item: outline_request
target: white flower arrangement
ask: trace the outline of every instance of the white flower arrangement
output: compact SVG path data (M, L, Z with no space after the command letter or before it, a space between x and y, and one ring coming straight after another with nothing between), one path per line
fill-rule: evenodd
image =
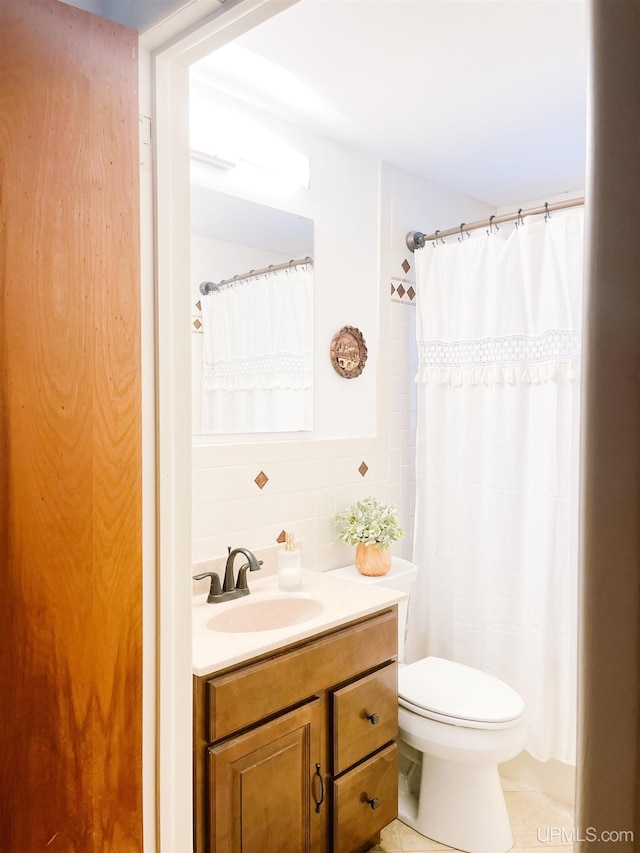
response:
M355 502L344 511L335 515L334 520L338 529L338 538L350 546L354 546L360 543L374 545L381 550L390 548L392 542L397 540L405 535L404 531L399 525L396 506L380 504L374 497L368 497L360 501Z

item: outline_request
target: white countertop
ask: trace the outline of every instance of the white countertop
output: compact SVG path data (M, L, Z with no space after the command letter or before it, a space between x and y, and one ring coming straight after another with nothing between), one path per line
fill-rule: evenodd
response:
M277 575L249 580L250 595L229 602L207 604L205 595L194 596L192 612L193 673L198 676L209 675L233 665L323 632L371 614L407 599L406 593L338 577L331 574L303 569L301 589L295 592L279 592ZM292 596L313 599L322 603L322 610L318 615L297 624L270 630L228 633L209 629L206 624L219 613L263 600L273 600L275 608L279 599Z

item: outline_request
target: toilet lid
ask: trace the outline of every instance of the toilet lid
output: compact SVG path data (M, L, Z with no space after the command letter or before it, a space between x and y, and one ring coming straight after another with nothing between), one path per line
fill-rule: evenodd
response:
M400 668L398 675L399 704L419 714L436 719L442 719L463 725L465 721L477 724L497 724L518 720L524 712L524 702L518 693L499 679L473 668L436 657L429 657Z

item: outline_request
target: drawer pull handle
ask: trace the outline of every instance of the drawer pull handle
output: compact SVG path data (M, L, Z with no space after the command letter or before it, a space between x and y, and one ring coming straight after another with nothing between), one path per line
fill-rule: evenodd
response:
M322 804L324 800L325 793L324 782L323 778L321 774L321 766L318 762L316 765L316 772L315 776L320 780L320 799L315 799L316 813L320 813Z
M370 721L372 725L377 725L379 722L379 716L376 712L372 714L366 714L366 718Z
M379 806L379 800L376 796L372 798L367 798L367 802L373 810L377 809Z

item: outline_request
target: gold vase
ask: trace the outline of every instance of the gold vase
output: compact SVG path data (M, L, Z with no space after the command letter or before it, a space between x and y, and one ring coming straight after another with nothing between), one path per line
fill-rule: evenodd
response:
M366 544L361 542L356 545L355 562L356 567L360 573L366 576L381 576L385 574L389 571L391 564L391 553L389 548L379 549L375 544Z

